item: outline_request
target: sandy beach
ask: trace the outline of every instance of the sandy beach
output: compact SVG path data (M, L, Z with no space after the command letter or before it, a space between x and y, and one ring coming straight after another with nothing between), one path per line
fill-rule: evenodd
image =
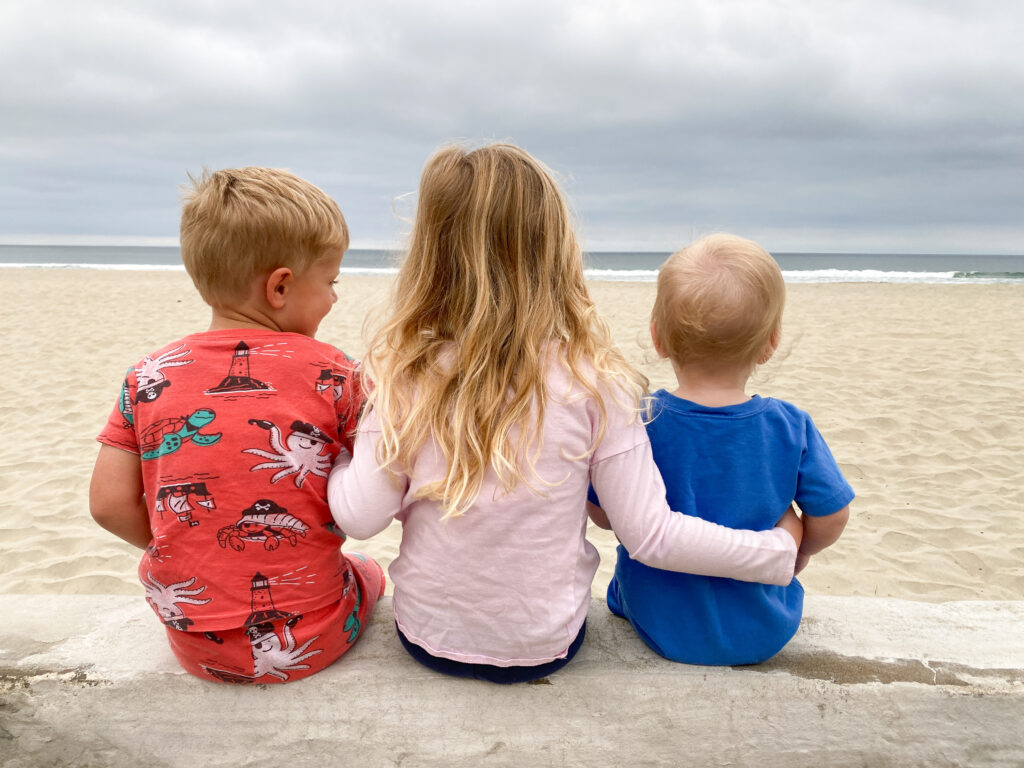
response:
M790 400L811 413L857 493L850 524L840 542L813 560L801 579L810 594L896 597L917 600L1024 600L1024 409L1020 404L1024 366L1024 285L803 284L790 286L782 353L758 374L751 391ZM207 326L209 313L184 273L3 268L6 300L0 310L5 335L0 394L0 593L140 594L136 579L137 551L98 528L87 513L88 480L97 449L94 439L115 400L126 366L161 344ZM655 389L673 382L669 365L656 360L647 339L648 314L655 290L654 284L594 282L591 292L626 355L647 373ZM364 350L362 327L365 314L385 299L391 278L342 276L339 304L322 325L319 337L358 357ZM592 592L602 598L614 561L614 537L595 528L590 535L603 561ZM387 564L397 553L400 531L396 524L371 541L350 543Z

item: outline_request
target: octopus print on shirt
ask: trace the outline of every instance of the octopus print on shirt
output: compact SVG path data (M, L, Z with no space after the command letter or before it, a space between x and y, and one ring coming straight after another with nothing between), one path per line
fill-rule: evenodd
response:
M384 583L377 564L341 554L342 537L334 525L326 500L327 475L338 453L352 450L352 437L364 399L355 363L334 347L298 334L259 331L227 330L193 334L155 351L127 371L121 394L98 440L139 455L153 538L140 563L139 575L151 607L168 629L175 653L191 672L230 682L269 682L289 680L332 662L355 638ZM360 595L365 583L373 594Z
M309 473L326 478L332 463L332 458L326 447L334 441L314 425L296 420L291 425L291 431L283 441L280 429L274 423L260 419L250 419L249 423L269 432L272 453L260 449L250 448L244 451L271 460L252 466L251 471L263 469L281 469L271 478L270 483L275 483L289 475L296 474L295 483L300 488Z
M188 358L190 351L183 344L154 357L146 356L138 368L134 369L137 383L136 402L143 400L149 402L157 399L161 393L170 384L163 369L192 364L192 360Z

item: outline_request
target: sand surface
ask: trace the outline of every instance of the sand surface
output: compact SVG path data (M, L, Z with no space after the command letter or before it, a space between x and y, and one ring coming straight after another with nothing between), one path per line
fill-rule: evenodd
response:
M887 596L923 600L1024 600L1024 382L1024 285L831 284L790 286L782 353L759 373L748 391L788 399L811 413L856 492L851 522L840 542L813 560L801 578L809 594ZM87 484L98 445L94 439L115 400L126 366L173 338L207 327L208 311L183 273L34 269L2 269L5 300L0 308L4 339L0 381L0 593L141 593L135 574L139 553L97 527L88 515ZM654 296L654 284L592 283L593 296L625 353L660 387L673 383L671 368L655 359L647 339L648 312ZM363 351L362 327L365 314L385 298L390 278L342 277L340 303L321 326L320 337L359 357ZM614 537L594 529L590 536L603 556L593 595L602 597L614 563ZM387 564L396 554L401 529L395 524L371 541L352 543Z

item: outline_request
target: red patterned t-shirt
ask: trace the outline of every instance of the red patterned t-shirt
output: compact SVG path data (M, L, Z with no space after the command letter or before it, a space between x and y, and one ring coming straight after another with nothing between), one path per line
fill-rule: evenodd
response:
M118 401L98 441L140 455L144 491L154 538L140 562L139 575L151 605L168 627L205 632L271 621L339 601L352 589L353 575L340 550L343 538L336 534L326 497L327 477L339 450L351 451L353 434L364 400L356 363L334 347L299 334L233 328L194 334L162 347L128 370Z

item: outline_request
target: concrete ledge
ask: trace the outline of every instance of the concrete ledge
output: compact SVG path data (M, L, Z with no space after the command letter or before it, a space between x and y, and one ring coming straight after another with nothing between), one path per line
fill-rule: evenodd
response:
M801 632L778 657L758 667L718 668L678 665L658 658L598 600L592 604L584 648L567 668L536 685L502 686L447 678L427 671L407 657L395 637L389 598L382 601L364 637L346 657L323 673L290 685L239 687L204 682L181 671L167 647L162 630L142 598L103 596L0 595L0 767L71 766L268 766L290 768L338 766L638 765L821 766L1024 766L1024 602L958 602L939 604L868 598L808 597Z

